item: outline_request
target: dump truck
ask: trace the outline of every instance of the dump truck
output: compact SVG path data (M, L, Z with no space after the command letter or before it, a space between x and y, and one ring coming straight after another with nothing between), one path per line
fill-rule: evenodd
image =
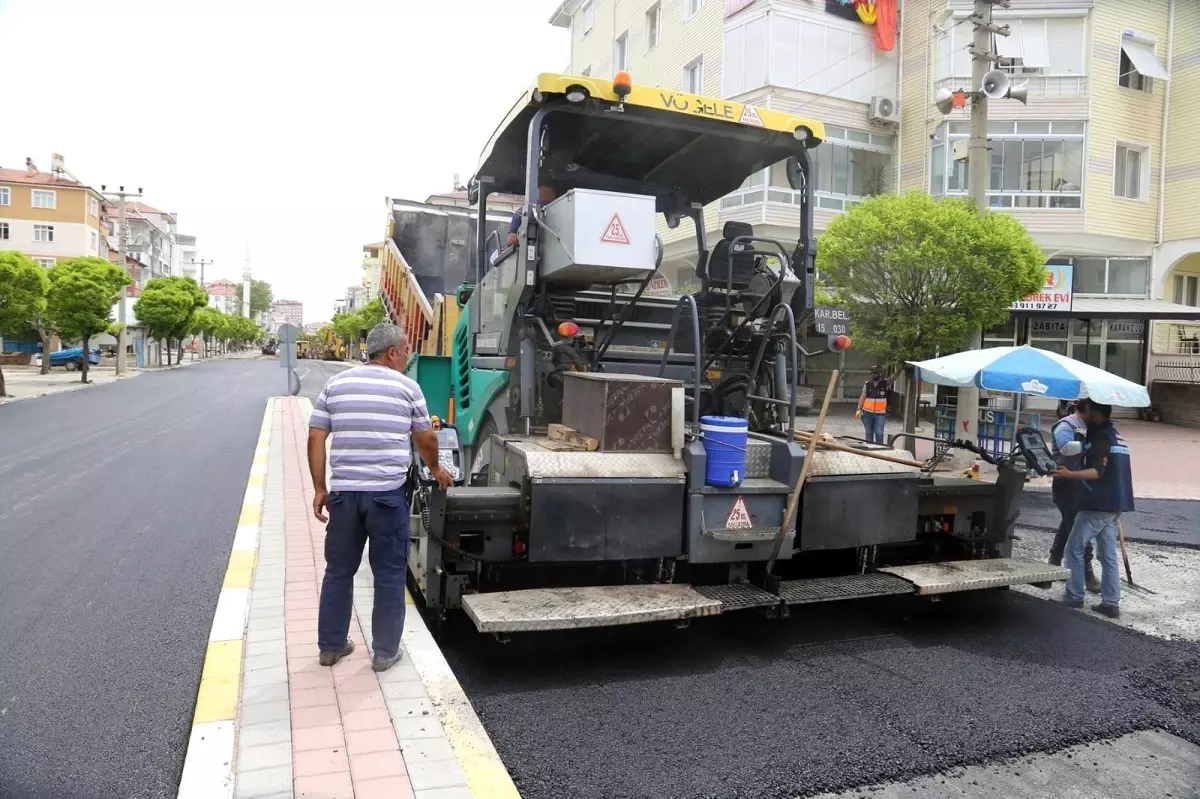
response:
M835 449L797 433L801 369L797 328L810 320L814 285L814 151L826 137L822 122L728 100L634 84L624 72L616 78L540 74L493 134L469 183L469 210L392 205L382 279L384 307L413 343L407 373L421 385L436 419L442 464L457 478L442 491L415 453L408 487L413 529L409 566L412 587L435 616L463 610L481 633L508 633L689 619L752 609L783 616L796 605L861 597L942 593L1066 579L1065 570L1010 557L1017 502L1030 465L1049 457L1035 435L1001 464L996 484L930 473L897 448L846 441ZM706 239L705 208L738 188L749 175L781 162L800 202L799 236L787 243L757 236L749 223L726 221L715 244ZM694 246L699 291L676 298L647 295L663 256L662 234L681 227ZM489 197L502 193L525 196L516 245L506 242L508 215L489 212Z

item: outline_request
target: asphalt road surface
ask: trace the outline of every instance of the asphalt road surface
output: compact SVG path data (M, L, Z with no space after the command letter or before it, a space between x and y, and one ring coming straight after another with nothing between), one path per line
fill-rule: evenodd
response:
M227 359L47 397L0 405L0 798L41 799L174 797L182 766L205 648L267 397L284 393L286 377L276 361ZM302 393L312 397L338 365L314 362Z
M747 614L699 620L683 631L667 625L519 636L504 645L456 623L443 637L445 652L525 799L784 799L937 773L951 768L1052 750L1140 730L1161 729L1200 744L1200 646L1151 638L1019 593L992 591L948 597L939 602L902 598L811 606L782 621ZM1185 774L1171 778L1195 786Z
M1127 540L1157 542L1189 547L1200 548L1200 500L1181 500L1136 498L1135 503L1137 510L1121 515ZM1021 525L1050 530L1056 529L1060 519L1060 514L1053 504L1052 497L1049 491L1025 491L1022 496L1021 511Z

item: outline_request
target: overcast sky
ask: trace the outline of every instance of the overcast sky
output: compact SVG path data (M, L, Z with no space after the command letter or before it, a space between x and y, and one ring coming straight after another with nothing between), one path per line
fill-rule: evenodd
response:
M0 100L0 166L17 169L29 155L41 169L49 169L51 152L63 153L67 169L88 184L144 188L146 204L178 214L180 232L198 236L199 257L214 260L205 277L240 280L248 236L254 277L270 281L276 297L303 301L305 322L329 320L334 300L361 279L362 244L383 239L386 219L384 196L422 200L431 193L450 190L454 173L467 180L491 131L539 71L561 71L569 61L568 32L548 24L555 0L107 0L0 0L0 42L7 75L22 77Z

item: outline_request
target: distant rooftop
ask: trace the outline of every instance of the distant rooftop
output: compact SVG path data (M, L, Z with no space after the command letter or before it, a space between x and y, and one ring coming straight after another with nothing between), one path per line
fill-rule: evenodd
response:
M0 168L0 182L9 183L49 186L56 186L66 188L78 188L91 189L84 184L63 175L56 173L33 170L31 174L29 169L24 168L16 169Z

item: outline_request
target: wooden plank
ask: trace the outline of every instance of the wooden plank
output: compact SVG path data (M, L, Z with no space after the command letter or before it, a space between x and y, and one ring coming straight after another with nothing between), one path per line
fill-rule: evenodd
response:
M575 429L562 424L552 423L548 425L547 435L550 439L567 444L580 451L597 451L599 446L598 439L581 434Z

